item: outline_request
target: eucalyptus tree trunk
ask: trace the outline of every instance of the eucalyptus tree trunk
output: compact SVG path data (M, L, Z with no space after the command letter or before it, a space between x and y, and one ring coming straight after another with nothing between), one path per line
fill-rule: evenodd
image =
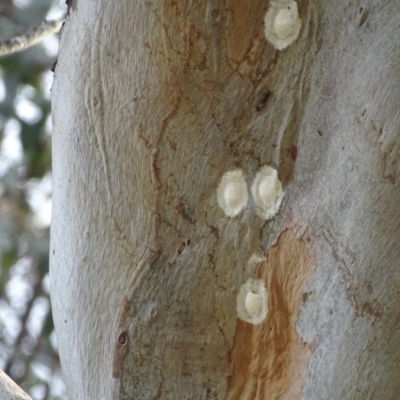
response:
M114 2L81 0L72 2L63 32L53 91L53 211L51 257L51 288L53 313L63 371L70 399L338 399L397 399L400 392L400 309L398 305L400 288L400 157L400 87L400 3L396 0L368 2L337 0L298 1L234 0L122 0Z

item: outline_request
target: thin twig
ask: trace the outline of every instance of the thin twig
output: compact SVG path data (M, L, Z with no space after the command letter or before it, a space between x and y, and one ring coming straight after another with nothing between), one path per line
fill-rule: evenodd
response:
M59 18L61 19L50 21L46 21L39 26L19 36L14 37L10 39L0 42L0 56L8 55L9 54L24 50L40 42L47 37L59 31L62 25L65 20L65 17Z

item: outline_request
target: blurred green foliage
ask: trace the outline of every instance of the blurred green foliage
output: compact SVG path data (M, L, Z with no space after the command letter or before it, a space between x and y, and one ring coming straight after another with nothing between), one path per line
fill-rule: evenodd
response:
M0 258L1 265L0 278L0 367L36 400L65 398L50 309L48 281L49 222L45 217L50 210L51 184L51 148L50 97L49 88L53 74L50 70L56 59L57 39L53 37L27 50L0 58ZM46 19L56 18L66 11L66 7L61 0L0 0L0 41L23 33L28 29L39 25Z

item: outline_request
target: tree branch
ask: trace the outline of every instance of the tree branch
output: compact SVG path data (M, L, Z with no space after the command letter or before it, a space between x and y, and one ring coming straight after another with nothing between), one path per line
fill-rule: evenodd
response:
M39 26L19 36L14 37L10 39L0 42L0 56L11 54L16 52L24 50L40 42L50 35L55 33L59 31L61 27L65 20L65 17L60 18L60 19L52 21L46 21Z
M10 378L0 369L0 398L10 400L32 400L32 398L27 394Z

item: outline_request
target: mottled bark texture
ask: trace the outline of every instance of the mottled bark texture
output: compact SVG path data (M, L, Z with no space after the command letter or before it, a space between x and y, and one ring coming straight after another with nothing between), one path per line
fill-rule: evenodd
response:
M54 318L64 375L70 399L270 399L312 400L396 399L400 390L400 309L398 305L400 286L400 87L400 3L396 0L359 1L301 0L298 5L301 27L299 37L283 51L276 50L264 36L264 16L270 5L267 0L137 0L104 1L80 0L71 8L63 32L53 91L53 213L51 251L51 289ZM266 222L257 214L250 188L257 173L265 165L276 167L285 194L278 214ZM262 279L268 292L268 315L260 325L253 325L237 319L236 298L240 288L249 279ZM224 173L241 169L249 188L249 201L239 214L229 218L218 205L217 189Z

